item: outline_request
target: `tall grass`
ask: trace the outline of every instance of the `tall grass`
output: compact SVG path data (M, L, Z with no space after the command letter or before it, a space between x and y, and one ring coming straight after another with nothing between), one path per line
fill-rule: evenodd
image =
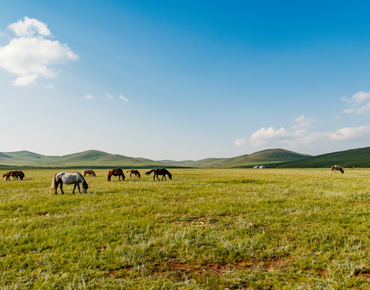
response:
M49 189L54 170L28 170L24 181L0 181L0 284L4 289L47 288L74 289L310 289L369 289L370 269L368 250L370 245L370 221L369 170L346 170L345 175L332 173L328 170L296 170L275 169L257 170L242 169L238 170L171 170L173 181L154 182L151 175L120 182L114 177L107 183L107 170L96 170L97 177L86 177L90 188L87 194L71 194L73 186L64 186L65 195L49 193Z

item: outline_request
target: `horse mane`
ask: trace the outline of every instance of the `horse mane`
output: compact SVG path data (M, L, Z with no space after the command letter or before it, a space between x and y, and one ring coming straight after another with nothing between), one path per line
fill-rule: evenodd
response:
M87 184L86 180L84 179L83 175L78 172L74 172L76 173L81 177L82 177L84 183Z

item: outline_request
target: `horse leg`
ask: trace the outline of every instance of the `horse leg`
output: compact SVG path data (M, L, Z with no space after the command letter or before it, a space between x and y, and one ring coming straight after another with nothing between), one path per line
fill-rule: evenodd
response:
M60 187L62 194L64 194L63 187L62 189L63 182L60 182Z
M81 193L79 183L77 183L77 185L80 195Z

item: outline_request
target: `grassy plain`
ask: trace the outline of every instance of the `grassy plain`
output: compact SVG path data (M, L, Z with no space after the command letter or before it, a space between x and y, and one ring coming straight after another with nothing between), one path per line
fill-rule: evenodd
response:
M60 170L27 170L25 181L0 181L0 285L4 289L224 289L370 289L370 189L370 169L347 169L344 175L331 173L329 169L277 169L255 170L249 169L201 170L172 169L173 181L153 182L152 175L120 182L115 177L111 183L106 182L106 170L96 170L97 177L86 177L90 188L87 194L71 194L73 186L64 186L65 195L48 193L53 174Z

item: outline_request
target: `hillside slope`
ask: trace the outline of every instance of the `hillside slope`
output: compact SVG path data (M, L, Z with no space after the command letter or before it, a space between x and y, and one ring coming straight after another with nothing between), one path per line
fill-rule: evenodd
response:
M370 147L364 147L366 148L361 148L342 151L314 156L307 159L293 162L287 162L277 167L281 168L329 168L333 165L337 164L343 166L369 167L370 167Z
M11 152L0 152L0 164L7 166L24 166L47 167L130 167L134 168L143 167L182 167L205 168L247 168L256 165L275 165L284 162L288 162L307 158L310 156L282 149L268 149L248 155L244 155L232 158L209 158L196 161L189 160L181 161L173 161L169 160L155 161L149 159L129 157L117 154L110 154L102 151L92 150L61 156L47 156L27 151Z
M275 166L276 164L304 159L310 157L310 155L302 154L290 151L283 149L277 148L275 149L269 149L253 153L254 154L240 156L231 158L210 158L197 161L187 161L186 163L178 162L177 164L184 166L196 167L201 168L250 168L256 165Z
M254 165L274 166L279 163L300 160L312 157L310 155L302 154L287 150L278 148L274 149L269 149L253 153L254 154L240 156L223 160L217 164L216 168L246 168L256 166Z
M112 154L96 150L89 150L83 152L71 154L63 156L45 156L27 151L7 152L0 153L0 163L4 166L24 166L47 167L79 167L83 166L98 167L108 167L112 166L129 167L158 167L164 164L149 159L128 157L122 155Z

